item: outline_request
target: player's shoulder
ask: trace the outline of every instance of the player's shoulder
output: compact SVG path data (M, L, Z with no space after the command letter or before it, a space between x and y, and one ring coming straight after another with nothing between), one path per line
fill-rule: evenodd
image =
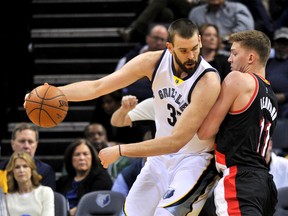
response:
M162 54L163 54L163 50L159 51L150 51L140 54L133 59L133 62L137 63L135 64L141 63L142 66L146 64L149 65L155 65L155 63L158 63L161 58Z
M161 50L157 51L149 51L142 54L140 55L143 55L145 58L158 61L161 57L163 54L163 52L168 52L168 50Z
M246 73L243 73L239 71L232 71L225 77L224 81L226 84L230 84L232 85L236 83L242 82L245 83L247 79L249 79L252 77Z
M212 67L211 69L207 69L205 74L203 75L199 81L202 82L206 83L213 84L213 83L217 85L220 84L221 80L220 76L215 70L214 71Z
M222 83L222 87L224 87L229 90L230 89L233 91L237 91L237 89L242 92L243 91L247 91L254 90L255 86L255 81L253 77L250 73L245 73L238 71L231 71L225 78L223 82Z

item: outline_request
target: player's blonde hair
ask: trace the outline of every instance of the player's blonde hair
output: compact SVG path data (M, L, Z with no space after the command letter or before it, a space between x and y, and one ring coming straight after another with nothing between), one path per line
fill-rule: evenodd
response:
M269 58L271 49L271 42L267 35L260 31L254 30L245 30L247 31L243 31L231 34L229 38L229 42L234 43L232 42L237 42L243 47L246 49L254 50L259 56L260 63L264 66L266 66L266 64Z

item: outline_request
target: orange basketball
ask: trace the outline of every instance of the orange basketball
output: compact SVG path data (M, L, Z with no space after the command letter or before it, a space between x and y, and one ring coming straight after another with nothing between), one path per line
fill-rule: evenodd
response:
M35 124L41 127L50 128L56 126L62 122L65 118L67 114L68 110L68 102L66 97L60 89L51 85L46 84L37 87L30 92L26 99L26 112L30 120Z

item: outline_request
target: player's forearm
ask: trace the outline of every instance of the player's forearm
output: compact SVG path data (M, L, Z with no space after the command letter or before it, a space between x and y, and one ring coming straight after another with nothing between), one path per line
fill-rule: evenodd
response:
M114 112L111 118L111 123L113 126L120 127L129 126L131 125L131 121L128 115L129 110L126 109L122 107L119 108L119 109Z
M122 156L133 157L140 157L155 156L169 154L176 153L189 141L181 139L178 139L172 136L168 136L166 137L162 137L149 140L137 143L127 144L125 144L121 145L121 152Z
M95 99L95 98L100 96L99 92L97 92L94 86L95 86L95 81L80 81L82 82L77 82L69 84L64 86L60 86L58 87L65 95L69 102L70 101L75 101L75 102L79 101L83 101Z

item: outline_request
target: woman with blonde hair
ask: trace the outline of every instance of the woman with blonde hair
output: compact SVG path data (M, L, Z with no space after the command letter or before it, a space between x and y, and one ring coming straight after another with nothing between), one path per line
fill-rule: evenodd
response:
M7 209L9 215L22 215L45 216L55 216L54 203L54 193L50 187L41 185L40 182L42 176L38 174L33 158L29 154L25 152L14 152L11 157L7 165L7 169L8 193L6 196Z

